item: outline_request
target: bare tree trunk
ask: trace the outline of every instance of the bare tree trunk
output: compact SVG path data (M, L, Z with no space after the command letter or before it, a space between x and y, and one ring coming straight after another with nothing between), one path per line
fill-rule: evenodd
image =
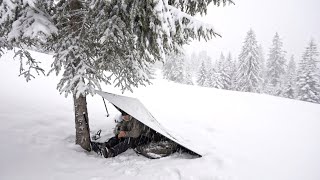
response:
M78 98L75 94L73 94L74 104L75 119L76 139L76 144L78 144L83 148L88 151L91 151L90 136L89 120L88 116L87 107L86 96L81 94ZM67 3L69 3L71 14L70 22L72 34L73 34L74 38L77 38L79 31L80 25L82 24L83 18L80 13L75 13L80 10L81 10L82 6L81 1L77 0L71 0ZM75 68L78 65L81 60L77 59L74 63Z
M87 106L86 97L82 95L80 95L77 99L76 95L73 95L74 101L75 122L76 136L76 144L78 144L83 148L88 151L91 151L90 138L90 134L89 121L88 117Z

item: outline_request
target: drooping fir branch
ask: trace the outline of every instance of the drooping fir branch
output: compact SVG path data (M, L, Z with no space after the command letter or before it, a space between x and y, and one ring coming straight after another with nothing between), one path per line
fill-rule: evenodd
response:
M192 0L168 0L168 4L177 8L184 12L193 16L198 13L202 14L200 15L207 14L207 7L212 3L217 6L223 5L224 6L227 4L233 4L235 3L231 0L196 0L198 1Z
M40 51L51 52L54 58L51 72L62 73L62 77L57 89L62 93L86 94L93 93L95 89L100 88L100 83L113 83L124 91L142 85L150 83L148 78L151 64L164 59L166 54L181 52L182 46L194 39L210 39L217 34L211 25L204 24L192 17L197 13L206 14L208 4L222 5L233 2L229 0L203 0L197 1L151 0L113 0L109 1L101 0L84 1L76 0L45 1L35 0L26 0L16 1L2 0L0 4L0 25L5 28L0 30L1 37L0 41L1 49L6 48L21 47L36 48ZM30 67L40 71L39 66L34 64L35 63L30 54L26 54ZM24 71L24 76L30 79L32 70ZM73 5L79 5L78 8L72 8ZM21 52L26 52L23 48Z
M0 2L0 27L1 25L0 34L0 56L4 53L3 49L11 50L15 47L19 48L15 52L15 57L18 57L20 61L20 75L25 77L27 81L28 81L35 77L33 73L34 72L38 74L44 74L44 70L40 67L39 62L36 61L26 49L32 49L41 47L45 43L47 38L51 36L57 32L57 30L53 24L50 17L50 13L53 1L47 1L40 3L34 0L24 1L16 1L4 0ZM40 51L42 49L37 49Z

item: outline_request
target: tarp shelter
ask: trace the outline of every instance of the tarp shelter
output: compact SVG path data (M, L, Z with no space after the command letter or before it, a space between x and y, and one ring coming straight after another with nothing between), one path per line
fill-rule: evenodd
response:
M129 114L136 119L150 128L161 134L171 140L188 150L201 157L202 153L200 152L194 147L185 140L178 136L171 135L156 119L148 110L138 99L134 98L110 93L101 91L96 91L97 93L98 94L107 100L112 104L122 110Z

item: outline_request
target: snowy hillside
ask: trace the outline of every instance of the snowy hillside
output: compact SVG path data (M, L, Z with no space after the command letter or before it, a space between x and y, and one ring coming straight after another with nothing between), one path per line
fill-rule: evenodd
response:
M93 153L88 153L74 144L74 137L75 131L74 124L73 105L71 97L66 98L58 93L56 89L58 78L52 76L48 77L38 77L27 84L22 77L18 77L19 63L12 60L12 53L0 58L0 117L1 121L0 130L0 180L9 180L75 179L80 180L133 179L172 179L243 180L320 180L320 154L320 105L316 104L264 95L228 91L177 84L163 80L160 75L154 80L152 85L134 90L134 94L128 93L124 95L140 98L156 119L174 134L187 140L203 152L203 158L194 158L185 154L175 154L169 157L156 160L147 159L130 150L114 158L106 159ZM102 129L106 138L111 135L114 124L113 118L119 113L107 103L111 115L107 118L101 96L88 97L90 127L92 132ZM105 86L103 90L115 93L120 93L118 89ZM48 55L35 53L39 59L51 59Z

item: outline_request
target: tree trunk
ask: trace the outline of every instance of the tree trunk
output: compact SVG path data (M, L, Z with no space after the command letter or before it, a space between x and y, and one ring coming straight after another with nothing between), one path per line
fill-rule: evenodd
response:
M76 144L78 144L83 148L88 151L91 151L90 138L90 134L89 121L88 117L87 106L86 97L82 95L80 95L77 99L76 95L73 95L74 101L75 122L76 136Z
M76 144L78 144L83 148L88 151L91 151L90 137L89 120L88 116L87 107L86 96L82 95L82 94L77 98L75 94L76 93L73 94L74 104L75 119L76 139ZM69 2L68 0L70 11L71 16L70 18L71 34L75 37L73 38L78 38L79 29L82 23L83 19L82 15L77 11L81 10L82 6L81 1L77 0L70 0ZM79 58L74 61L74 65L76 68L81 60ZM78 81L76 84L75 82L75 88L77 83L79 83Z

